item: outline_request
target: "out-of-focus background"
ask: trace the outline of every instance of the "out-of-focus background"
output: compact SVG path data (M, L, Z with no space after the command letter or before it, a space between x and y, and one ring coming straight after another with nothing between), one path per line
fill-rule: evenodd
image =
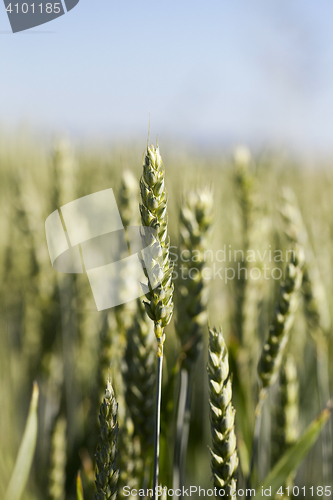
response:
M309 0L238 1L182 2L171 1L167 3L125 1L120 4L102 0L93 5L87 0L80 0L79 4L70 12L54 21L31 30L12 36L4 7L0 12L2 77L0 86L2 95L0 107L1 125L7 132L21 124L30 124L41 134L50 131L66 130L76 136L110 140L146 137L150 112L153 133L179 141L215 147L231 143L245 142L258 146L287 146L303 152L328 152L331 148L333 81L332 4L327 0L314 3Z
M75 9L53 22L23 33L11 34L5 9L0 9L1 98L0 103L0 276L1 280L0 357L1 382L0 403L0 497L4 496L24 430L33 379L40 385L39 429L36 457L23 500L75 498L75 473L81 468L86 489L92 484L96 418L99 402L95 400L104 316L96 311L86 276L63 278L52 269L47 250L44 227L46 217L62 205L77 198L111 186L118 198L124 169L131 170L137 183L135 217L139 217L138 206L140 177L150 121L150 138L153 142L157 134L166 170L171 245L179 245L179 210L187 190L208 186L214 199L214 214L209 246L213 253L229 245L234 249L243 248L242 206L237 186L233 150L239 144L246 144L253 153L248 165L255 200L256 250L288 249L290 245L281 213L283 187L293 188L291 198L302 214L327 319L333 311L332 267L333 263L333 171L331 167L333 122L333 5L329 2L271 0L191 2L118 2L81 0ZM198 363L194 390L186 484L210 486L209 451L210 437L204 348ZM316 345L301 305L296 318L292 346L300 387L299 430L303 431L322 406L317 384ZM210 324L222 323L227 341L234 339L238 305L237 283L226 284L218 276L209 282L210 294L208 310ZM272 318L279 282L271 279L260 284L260 293L252 305L260 348ZM302 465L294 482L300 486L324 484L322 441L318 442ZM263 477L269 468L271 443L269 414L265 416L260 473ZM166 346L168 362L164 376L166 382L179 348L172 322ZM165 467L172 462L172 444L164 440ZM237 438L242 446L242 430L236 418ZM235 401L239 419L247 418ZM328 335L329 358L332 352L332 334ZM242 447L243 464L250 459ZM273 397L268 406L273 409L276 402ZM285 268L285 259L276 266ZM254 415L248 416L251 429Z

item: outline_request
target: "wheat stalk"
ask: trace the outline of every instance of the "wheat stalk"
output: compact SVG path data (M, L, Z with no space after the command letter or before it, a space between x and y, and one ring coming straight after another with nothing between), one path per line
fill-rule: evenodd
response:
M267 390L277 379L285 350L289 338L289 334L294 322L295 316L299 301L299 294L302 282L303 269L304 263L304 253L302 247L295 246L285 272L285 281L280 284L280 296L275 308L273 319L269 329L268 337L263 347L258 367L258 372L261 384L256 412L255 428L248 484L250 484L252 474L257 454L261 423L262 407L267 394Z
M304 300L304 310L308 325L309 331L315 342L317 354L317 380L320 405L322 408L330 397L329 371L328 350L328 338L331 328L331 320L327 297L325 291L310 242L308 234L294 193L291 188L284 188L282 200L281 213L285 223L285 232L288 238L291 242L300 244L304 246L306 259L303 274L302 288ZM326 484L331 484L332 466L332 431L329 425L324 428L322 442L323 468L323 479Z
M148 147L144 156L143 173L140 181L141 199L140 209L142 225L156 231L157 235L157 253L160 258L161 266L157 262L153 270L160 279L160 284L153 289L149 276L149 269L144 266L148 282L148 289L146 295L145 307L148 315L154 322L154 332L157 340L158 346L155 418L154 452L153 491L153 498L156 499L156 488L158 484L159 468L159 447L161 392L163 353L163 345L165 341L164 328L170 323L173 311L173 298L172 267L169 255L169 238L167 234L167 197L164 182L164 167L158 148ZM151 242L150 247L153 256L156 244Z
M305 264L302 287L305 301L305 312L310 327L310 331L316 337L325 335L329 332L331 323L328 303L325 291L316 262L305 225L299 207L298 209L297 200L295 195L291 188L284 188L280 212L285 223L284 228L286 235L291 243L303 246L305 253Z
M236 499L236 476L238 465L238 458L236 448L236 440L234 423L235 417L235 411L232 405L232 390L231 377L229 372L228 351L223 337L222 330L209 329L208 366L207 364L209 387L211 431L212 436L211 465L214 483L218 493L217 498L229 498Z
M208 236L212 221L212 212L213 200L212 193L207 188L202 190L192 191L187 194L184 205L180 212L180 247L181 255L186 254L186 261L182 262L182 275L177 288L176 301L177 313L176 332L181 344L181 352L180 357L181 363L180 394L178 406L176 437L174 456L173 487L174 491L182 487L184 480L184 472L186 460L187 446L189 431L191 406L192 374L197 358L202 348L203 338L203 330L207 322L207 307L208 295L207 282L203 276L203 270L206 262L205 254L208 244Z
M105 396L100 408L99 423L100 421L100 430L96 454L96 478L95 482L97 491L95 495L95 500L115 500L117 497L117 487L119 472L116 465L117 453L117 438L118 434L117 407L118 407L111 382L108 380L106 385Z
M242 245L245 255L250 246L250 241L253 224L254 198L254 181L252 173L250 172L251 160L250 152L244 147L238 147L235 152L234 157L234 179L236 190L237 200L240 208L242 227ZM234 325L239 343L242 343L244 332L244 325L245 319L244 306L247 284L245 275L248 264L246 260L241 264L245 271L240 274L239 279L235 281L235 294L236 298L235 307L235 316Z
M249 246L249 236L250 230L253 220L253 187L254 181L253 176L250 171L251 161L251 155L249 151L246 147L240 146L235 150L234 157L234 178L236 186L236 192L241 211L242 221L242 226L243 246L246 250Z

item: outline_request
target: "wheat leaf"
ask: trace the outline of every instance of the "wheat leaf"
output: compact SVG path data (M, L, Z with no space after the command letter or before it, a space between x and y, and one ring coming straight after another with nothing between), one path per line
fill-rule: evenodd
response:
M76 488L77 496L77 500L84 500L83 486L82 483L80 472L77 473Z
M14 468L5 496L5 500L20 500L27 482L36 447L38 422L37 411L38 404L39 390L37 383L34 382L29 412L24 433L19 450Z
M261 498L262 487L264 489L271 488L270 496L273 498L281 485L284 485L291 472L296 470L299 466L320 435L321 431L327 422L331 414L332 402L330 402L326 408L312 421L303 434L297 441L281 458L266 477L261 485L255 494Z

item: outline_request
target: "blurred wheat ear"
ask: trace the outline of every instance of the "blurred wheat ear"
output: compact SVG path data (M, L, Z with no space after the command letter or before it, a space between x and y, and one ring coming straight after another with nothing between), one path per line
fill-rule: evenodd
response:
M260 271L262 275L264 257L268 241L268 232L269 220L266 213L263 195L258 190L258 179L256 173L256 164L248 149L244 147L238 147L234 154L234 177L235 193L240 215L242 246L242 257L237 262L238 268L237 277L234 281L234 310L233 326L237 339L237 361L235 369L245 391L249 395L247 399L248 411L253 413L254 409L252 403L257 387L257 377L256 362L261 346L259 334L259 310L263 297L263 277L253 278L253 271ZM252 254L255 258L249 258Z
M125 352L123 373L125 389L125 400L129 415L133 424L132 436L126 440L131 440L131 448L133 457L129 457L129 462L138 461L133 466L136 471L129 474L131 482L136 479L140 486L147 484L149 479L151 464L151 453L154 440L154 394L156 382L156 343L152 324L147 315L141 299L137 299L136 303L137 313L127 331L127 344Z
M293 325L300 298L300 292L302 281L304 261L304 253L303 248L299 246L295 246L292 251L290 261L287 265L285 273L285 280L280 285L280 293L278 302L276 305L272 322L269 328L268 337L263 347L260 359L258 365L258 372L261 384L256 412L255 426L250 469L248 480L249 486L256 459L261 425L262 406L267 395L268 388L276 381L286 348L289 338L290 331Z
M134 175L131 171L127 169L122 172L121 181L118 197L118 204L120 211L123 224L125 228L132 225L138 225L140 216L138 207L139 203L139 188L136 179Z
M154 334L151 327L151 323L148 318L145 312L145 308L141 300L137 299L137 313L130 328L128 328L127 335L127 345L125 353L126 368L124 372L125 388L125 397L127 406L134 424L134 432L140 439L143 452L148 450L153 443L153 438L154 420L153 416L154 410L154 391L156 382L155 343Z
M245 256L250 246L254 215L254 178L251 169L252 158L248 149L244 147L239 147L235 150L234 157L234 176L235 192L238 203L240 209L241 221L242 248ZM235 282L235 311L234 326L240 345L243 341L245 317L244 306L247 282L246 275L248 265L248 261L243 259L242 263L243 271Z
M276 306L272 323L269 329L268 338L263 348L260 360L258 366L258 373L262 383L259 399L263 397L268 387L272 385L276 380L278 376L278 372L282 362L290 331L292 327L300 298L299 294L301 287L303 274L304 254L302 247L295 247L292 252L291 259L287 266L285 274L285 281L281 283L279 300Z
M49 475L49 488L48 486L50 500L65 500L66 492L65 494L66 466L67 457L66 452L66 446L67 442L66 437L66 430L67 426L65 417L59 417L56 421L52 437L51 459Z
M142 488L146 479L144 476L144 450L142 451L139 437L135 435L133 423L130 417L127 417L120 429L118 443L121 451L118 462L120 473L118 481L118 498L122 500L123 499L135 500L135 496L131 494L127 495L125 487L138 490L138 489Z
M181 256L186 251L186 262L182 262L182 276L178 279L175 297L177 315L176 332L181 344L181 351L179 357L181 365L179 398L174 456L173 481L173 489L182 489L184 482L184 472L186 463L187 447L190 422L192 382L193 373L197 359L202 349L203 341L203 332L206 327L207 319L208 287L203 275L204 267L206 263L205 252L208 248L210 230L212 223L213 194L208 188L199 190L188 192L180 212L180 248Z
M299 244L304 246L305 252L305 263L303 274L302 288L304 300L304 311L308 326L308 330L314 341L316 347L317 361L316 367L317 373L317 379L320 407L324 406L330 397L330 371L329 373L328 339L331 332L331 319L328 301L307 230L300 210L298 206L296 195L290 187L283 189L280 211L284 222L284 230L287 237L293 244ZM325 484L331 484L332 480L332 463L333 465L332 448L333 440L332 433L332 429L329 425L324 428L322 443L323 469L323 480Z
M297 371L294 358L291 354L287 354L284 362L280 370L279 379L279 400L276 409L272 437L273 465L277 463L281 456L297 441L299 434L299 400ZM291 471L289 476L284 486L289 486L292 490L294 475L294 471Z

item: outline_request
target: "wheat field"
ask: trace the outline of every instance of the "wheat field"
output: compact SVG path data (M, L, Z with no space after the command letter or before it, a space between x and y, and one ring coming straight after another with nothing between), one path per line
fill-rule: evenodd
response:
M193 487L193 498L200 497L195 488L214 489L216 498L245 498L246 488L255 490L258 498L262 489L272 488L271 498L317 498L328 495L332 484L332 431L330 393L332 389L333 235L333 169L322 161L314 167L281 151L251 152L244 146L228 150L200 151L159 141L164 170L154 148L138 141L125 144L79 144L66 139L37 141L31 133L0 140L0 267L1 283L0 350L0 497L7 500L136 498L126 491L152 488L153 480L169 491L162 498L176 497L175 489ZM86 274L61 274L52 268L45 238L45 221L48 215L70 201L112 187L124 225L157 224L163 252L162 289L112 309L97 311ZM159 477L156 471L156 376L160 373L161 390L159 452ZM149 160L158 174L143 171L143 160L154 153Z

